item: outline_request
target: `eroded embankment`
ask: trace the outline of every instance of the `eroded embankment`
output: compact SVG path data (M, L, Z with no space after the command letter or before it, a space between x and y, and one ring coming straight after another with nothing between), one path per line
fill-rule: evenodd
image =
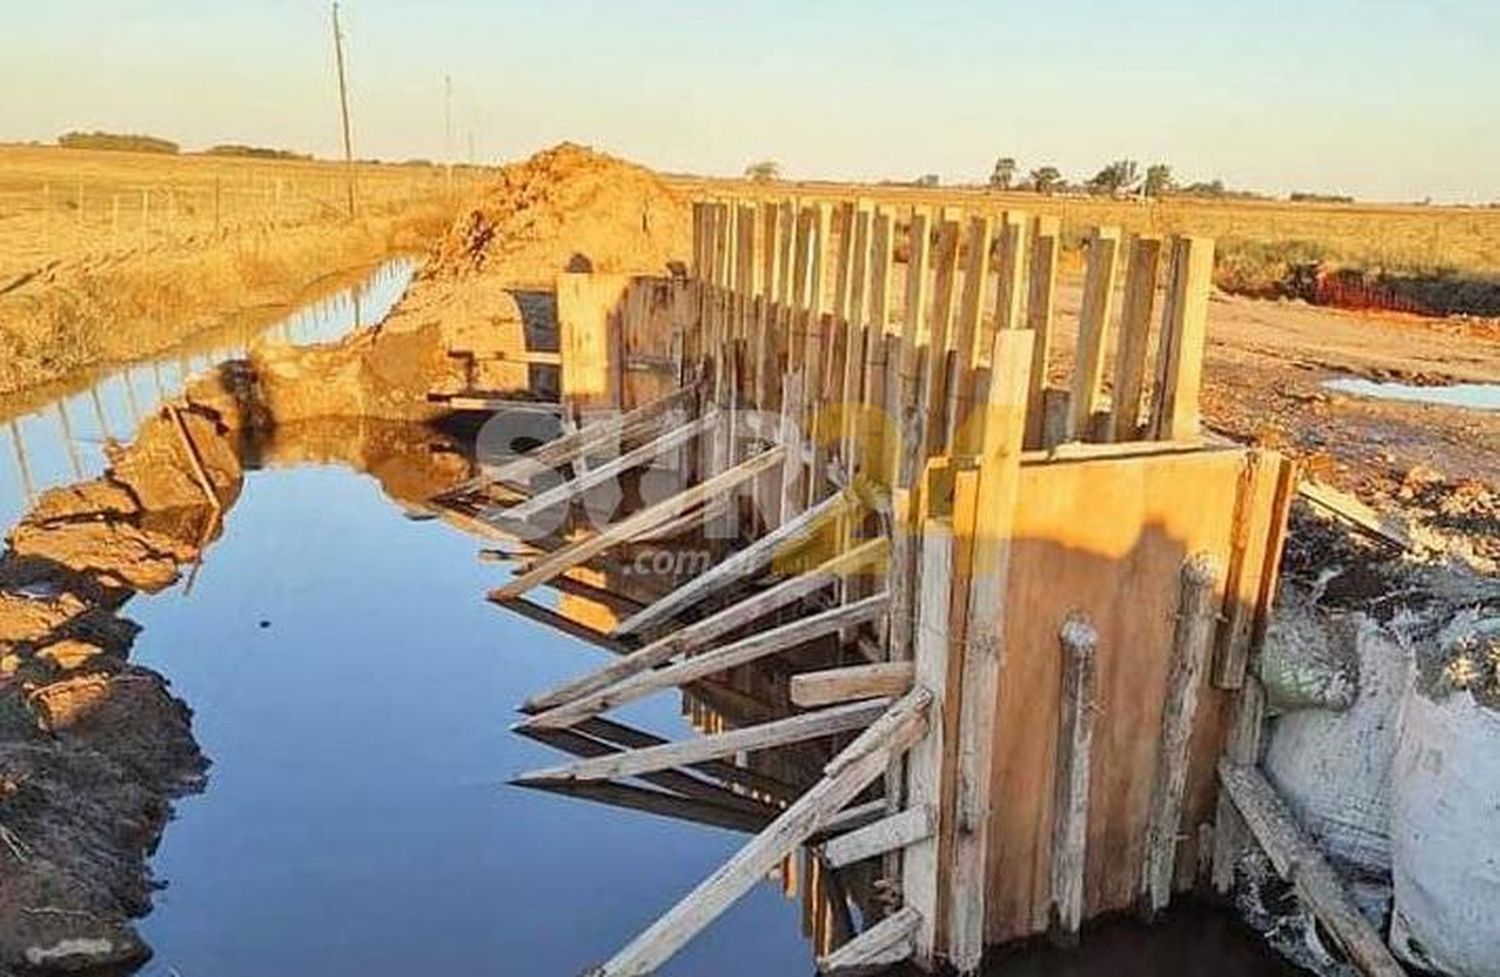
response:
M272 319L332 275L369 266L397 254L420 251L449 223L455 206L442 200L413 205L398 215L322 222L255 233L252 237L223 235L188 243L52 263L0 285L0 395L28 390L98 364L133 361L171 348L188 338L239 317Z

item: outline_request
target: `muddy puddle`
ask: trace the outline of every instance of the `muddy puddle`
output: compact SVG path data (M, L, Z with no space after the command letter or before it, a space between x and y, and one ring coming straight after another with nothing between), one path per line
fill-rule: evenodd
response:
M1342 377L1326 381L1324 386L1337 392L1370 398L1482 410L1500 411L1500 383L1492 384L1475 383L1429 386L1377 381L1355 377Z
M138 932L155 955L137 971L157 977L250 977L273 973L392 977L414 973L572 975L606 958L744 844L742 833L510 786L510 776L561 762L566 755L509 730L522 699L598 665L608 652L482 598L510 575L505 564L479 560L483 540L433 517L424 501L474 472L466 444L418 425L346 421L280 426L267 441L243 447L244 481L190 572L158 594L131 596L121 612L141 626L129 660L163 675L193 711L191 734L211 763L206 790L180 799L150 862L159 888ZM0 469L0 521L10 526L46 487L78 482L104 469L103 440L124 439L190 376L243 350L243 345L135 367L13 421L25 465ZM1073 953L1030 945L1003 953L987 974L1116 975L1172 972L1269 977L1289 969L1225 912L1188 906L1153 928L1126 920L1103 924ZM811 975L817 931L798 894L809 876L804 862L761 885L661 971L664 977ZM276 326L290 342L319 342L384 316L412 276L410 265L391 265L357 290ZM636 703L609 717L638 731L679 740L724 718L693 694L673 692ZM575 590L538 592L539 614L610 615ZM785 756L774 771L785 783L801 783L827 756Z

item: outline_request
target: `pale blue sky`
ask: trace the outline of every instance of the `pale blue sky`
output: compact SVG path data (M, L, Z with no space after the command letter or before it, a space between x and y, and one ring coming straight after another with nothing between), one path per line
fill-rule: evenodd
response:
M1182 179L1221 177L1232 185L1269 190L1342 190L1377 199L1498 200L1500 189L1500 4L1493 0L1136 0L1132 3L1060 2L708 2L554 0L550 2L345 0L357 153L392 158L443 156L442 77L454 78L455 156L463 158L470 129L482 159L514 158L567 137L668 169L737 174L752 158L777 158L788 176L983 179L998 154L1015 155L1023 169L1051 162L1070 176L1087 175L1114 156L1169 161ZM10 4L0 34L0 140L49 139L72 127L143 131L195 146L236 140L334 154L339 146L327 6L319 0L53 0Z

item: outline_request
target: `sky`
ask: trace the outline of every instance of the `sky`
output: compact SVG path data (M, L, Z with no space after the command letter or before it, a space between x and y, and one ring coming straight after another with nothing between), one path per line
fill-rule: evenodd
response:
M467 159L470 133L480 162L514 159L568 138L669 171L737 175L749 162L772 158L791 178L906 179L933 172L945 182L984 181L998 155L1014 157L1021 171L1054 164L1070 179L1085 178L1116 157L1169 163L1179 181L1221 179L1233 187L1281 193L1295 190L1348 193L1375 200L1498 201L1500 191L1500 4L1492 0L1136 0L1130 3L989 0L762 0L671 2L660 0L344 0L344 17L356 154L391 159ZM335 156L341 149L329 10L323 0L9 0L0 45L0 141L49 140L72 128L140 132L174 139L188 149L238 141ZM452 78L452 140L446 135L444 76Z

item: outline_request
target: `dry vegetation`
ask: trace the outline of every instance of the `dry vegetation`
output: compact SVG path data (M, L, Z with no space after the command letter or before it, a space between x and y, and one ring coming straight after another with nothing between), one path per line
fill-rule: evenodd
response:
M334 163L70 150L44 147L0 147L0 394L59 378L89 364L136 357L167 348L194 332L250 308L270 311L298 297L321 279L367 265L397 253L420 251L453 219L474 175L427 166L362 165L357 168L357 218L347 218L346 168Z
M1129 232L1203 234L1218 240L1220 284L1244 291L1267 291L1285 278L1291 264L1317 260L1336 266L1402 275L1484 279L1500 279L1500 208L1326 203L1180 197L1142 200L981 190L867 186L858 190L879 202L933 202L1018 209L1061 218L1067 248L1074 252L1092 225L1115 225ZM850 185L705 180L680 177L677 185L709 193L719 191L754 194L847 193Z

